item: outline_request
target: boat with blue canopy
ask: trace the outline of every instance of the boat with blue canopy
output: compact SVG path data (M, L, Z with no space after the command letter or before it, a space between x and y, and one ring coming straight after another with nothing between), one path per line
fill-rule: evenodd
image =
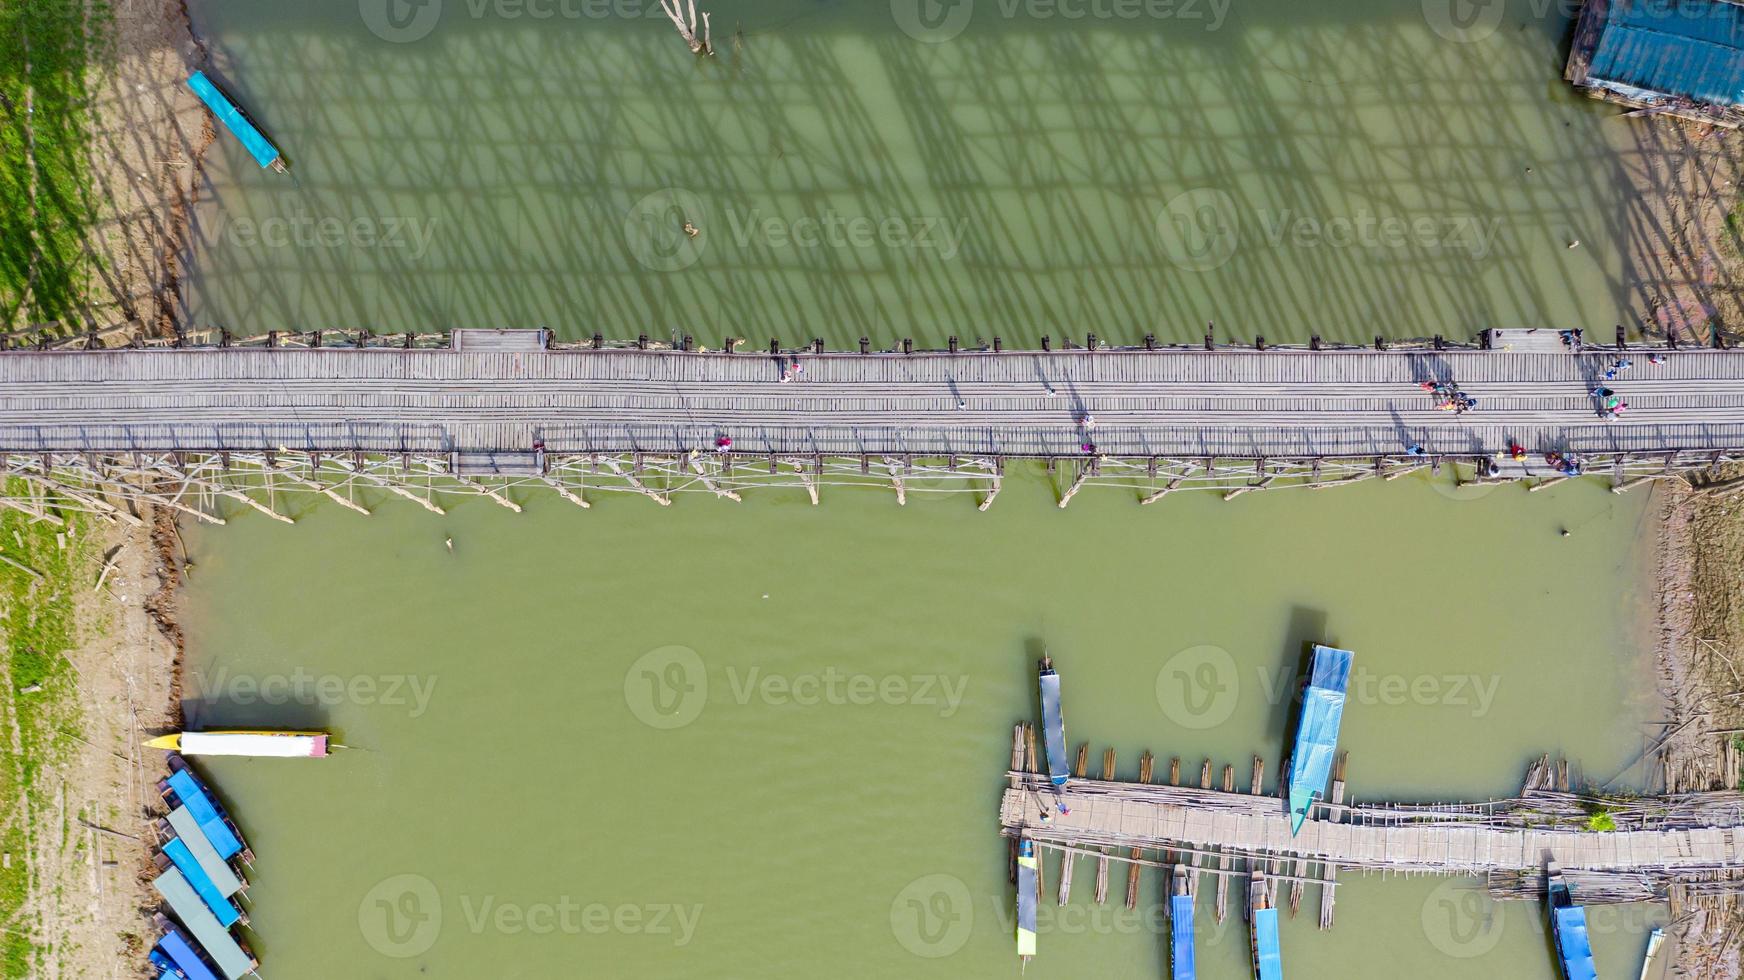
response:
M1315 644L1309 680L1304 692L1289 774L1289 801L1293 834L1300 831L1316 798L1323 797L1332 773L1353 656L1353 652Z
M1055 787L1064 787L1069 779L1070 765L1067 755L1061 700L1060 679L1053 667L1049 656L1043 655L1039 667L1039 686L1044 735L1044 742L1050 779Z
M1273 904L1264 874L1256 871L1252 877L1249 890L1250 924L1250 944L1255 980L1283 980L1278 911Z
M161 970L170 971L164 975L192 980L219 980L218 976L200 955L192 942L181 929L165 920L161 924L165 933L149 954L150 962Z
M168 758L172 775L159 783L160 791L172 806L185 806L222 861L241 854L243 862L252 861L252 855L237 828L220 803L179 754L172 753Z
M1193 896L1189 892L1187 867L1178 863L1174 868L1172 893L1170 899L1171 933L1171 980L1195 980L1196 973L1194 939L1194 917L1195 905Z
M254 959L217 920L178 869L170 867L152 881L153 887L163 898L173 914L186 928L218 969L224 980L235 980L255 970L258 965Z
M167 836L185 850L223 897L227 898L243 890L247 885L230 865L219 857L208 838L185 806L176 806L160 825L160 829L168 829Z
M1024 966L1036 954L1037 942L1036 924L1039 889L1038 878L1038 865L1033 842L1027 839L1019 839L1017 855L1018 874L1016 903L1017 911L1016 940L1018 953Z
M191 852L185 842L178 837L165 842L162 848L163 863L180 871L189 884L211 912L221 926L227 928L241 920L241 913L215 883Z
M1571 889L1563 878L1561 870L1555 863L1549 863L1546 872L1548 887L1548 905L1561 974L1567 980L1597 980L1596 966L1589 940L1585 908L1573 903Z
M252 158L263 168L270 168L279 173L288 173L288 168L279 150L228 94L223 91L201 71L195 71L188 79L188 86L222 124L239 139Z

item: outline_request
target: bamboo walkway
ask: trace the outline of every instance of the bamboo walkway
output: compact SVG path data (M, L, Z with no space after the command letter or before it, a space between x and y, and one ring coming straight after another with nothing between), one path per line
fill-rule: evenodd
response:
M1014 728L1011 766L1000 808L1001 833L1059 855L1060 903L1069 902L1075 858L1092 855L1098 861L1096 901L1103 902L1110 860L1130 867L1127 905L1133 907L1139 868L1186 868L1194 880L1204 873L1218 878L1215 914L1222 919L1228 878L1258 873L1289 884L1289 907L1294 915L1307 884L1321 885L1320 927L1331 928L1340 872L1459 875L1483 878L1491 896L1506 899L1541 899L1545 864L1556 861L1589 905L1668 899L1677 905L1744 890L1744 793L1721 791L1649 797L1590 797L1568 791L1568 765L1542 758L1529 769L1520 797L1476 803L1403 804L1346 802L1343 756L1335 765L1330 799L1316 802L1302 830L1293 836L1282 785L1274 796L1263 792L1265 763L1256 755L1247 787L1238 791L1234 765L1223 766L1221 788L1214 787L1212 761L1201 764L1197 785L1181 785L1181 759L1170 760L1166 785L1155 784L1152 755L1141 757L1138 782L1115 781L1113 750L1105 752L1101 779L1084 778L1088 746L1080 747L1073 778L1059 791L1039 769L1033 727ZM1607 812L1616 828L1597 832L1589 826L1593 812Z
M800 350L729 353L602 341L554 344L544 330L459 330L437 335L321 331L237 339L220 329L106 350L101 335L22 350L0 335L0 476L18 479L0 503L48 519L47 503L126 521L121 501L148 502L217 524L228 500L284 522L296 519L283 500L318 495L365 515L386 494L440 513L451 498L482 497L518 512L531 494L551 493L584 509L601 493L641 495L664 507L685 491L736 501L760 489L802 490L815 506L828 486L887 487L902 505L914 494L969 493L985 511L1000 493L1008 459L1043 459L1060 508L1088 486L1123 489L1150 505L1177 491L1214 490L1229 500L1258 489L1318 489L1430 470L1464 483L1527 482L1534 491L1581 474L1606 476L1618 493L1660 479L1686 479L1718 494L1736 490L1722 467L1744 460L1744 352L1582 346L1550 330L1488 331L1478 343L1331 349L1217 345L1107 349L1096 343L1037 351L900 349L826 354L820 341ZM1463 416L1440 410L1422 382L1453 383L1480 403ZM1627 414L1606 422L1591 391L1604 382L1630 402ZM1612 382L1602 376L1624 357L1635 363Z
M736 354L630 350L550 350L504 332L484 332L449 349L241 347L88 351L10 351L0 354L0 452L259 451L523 454L539 443L550 454L713 451L724 436L735 454L1128 458L1345 459L1400 455L1413 445L1436 457L1499 454L1514 440L1538 455L1550 450L1591 454L1715 453L1744 450L1744 351L1675 351L1657 366L1635 351L1634 366L1610 384L1630 405L1621 419L1603 421L1590 391L1617 351L1183 349L933 354ZM1463 416L1439 410L1419 383L1455 382L1480 404Z

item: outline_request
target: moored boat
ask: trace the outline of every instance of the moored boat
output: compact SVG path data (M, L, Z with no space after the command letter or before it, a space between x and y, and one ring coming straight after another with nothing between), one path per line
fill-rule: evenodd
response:
M172 752L166 759L172 774L159 782L157 787L171 811L168 819L173 825L192 820L222 861L239 856L245 864L252 864L253 855L240 831L217 796L198 776L180 754ZM179 827L177 833L189 838L193 834L184 834ZM181 817L176 816L178 808L184 811Z
M1641 980L1647 980L1657 957L1659 951L1664 941L1664 929L1656 928L1650 933L1646 951L1644 956L1641 976Z
M1194 943L1194 899L1188 888L1188 871L1185 865L1179 863L1174 867L1170 905L1171 927L1171 980L1196 980L1196 959Z
M212 755L289 758L321 758L329 755L329 737L327 733L259 730L174 733L154 738L145 743L150 747L177 751L191 755Z
M1283 980L1280 946L1278 910L1274 907L1264 873L1256 871L1252 874L1249 889L1250 948L1255 980Z
M159 980L164 977L183 978L187 980L218 980L218 974L211 963L204 958L195 944L185 931L160 913L154 916L154 921L163 935L149 953L149 962L160 971Z
M270 168L279 173L288 173L288 167L280 151L233 99L201 71L195 71L187 81L188 86L222 124L238 138L258 165L263 168Z
M1036 953L1037 942L1036 923L1039 892L1038 865L1033 842L1027 839L1020 839L1018 845L1018 874L1016 904L1017 916L1016 935L1017 951L1024 966Z
M1558 865L1551 861L1546 868L1548 910L1554 937L1560 971L1565 980L1597 980L1596 966L1589 940L1584 908L1574 903L1571 889Z
M1332 773L1353 654L1347 651L1315 644L1309 680L1304 692L1288 776L1289 802L1293 834L1299 832L1308 817L1315 799L1323 797Z
M1069 780L1070 764L1067 755L1061 700L1060 679L1051 662L1051 657L1044 654L1039 663L1038 679L1043 725L1044 742L1049 775L1054 786L1063 788Z

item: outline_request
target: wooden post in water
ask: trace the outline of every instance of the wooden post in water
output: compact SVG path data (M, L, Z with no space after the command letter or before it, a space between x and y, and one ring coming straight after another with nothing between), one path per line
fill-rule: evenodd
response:
M1069 903L1073 878L1075 851L1068 849L1062 849L1062 876L1058 896L1058 904L1063 906ZM1087 741L1078 747L1073 771L1075 778L1082 779L1086 777L1089 747Z
M1130 848L1130 858L1126 900L1126 909L1131 910L1136 909L1140 879L1141 866L1138 862L1142 851L1138 848ZM1154 756L1147 750L1142 754L1140 762L1139 781L1147 784L1153 782L1154 768Z
M1337 885L1337 867L1336 863L1326 862L1322 869L1323 882L1322 886L1319 928L1328 930L1333 926L1334 916L1335 892ZM1343 809L1348 751L1339 754L1335 762L1331 792L1331 801L1334 806L1331 812L1331 819L1335 822L1343 822L1346 815Z
M1098 859L1095 893L1095 901L1099 904L1105 904L1107 899L1109 864L1109 857L1105 848ZM1102 780L1113 781L1116 755L1114 748L1105 749L1103 759Z

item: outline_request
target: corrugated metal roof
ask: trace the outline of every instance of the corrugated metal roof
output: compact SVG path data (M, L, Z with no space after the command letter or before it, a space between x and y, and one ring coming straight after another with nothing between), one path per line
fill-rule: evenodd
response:
M1588 79L1662 94L1727 105L1744 104L1744 8L1732 3L1707 0L1635 0L1614 5L1592 57Z

